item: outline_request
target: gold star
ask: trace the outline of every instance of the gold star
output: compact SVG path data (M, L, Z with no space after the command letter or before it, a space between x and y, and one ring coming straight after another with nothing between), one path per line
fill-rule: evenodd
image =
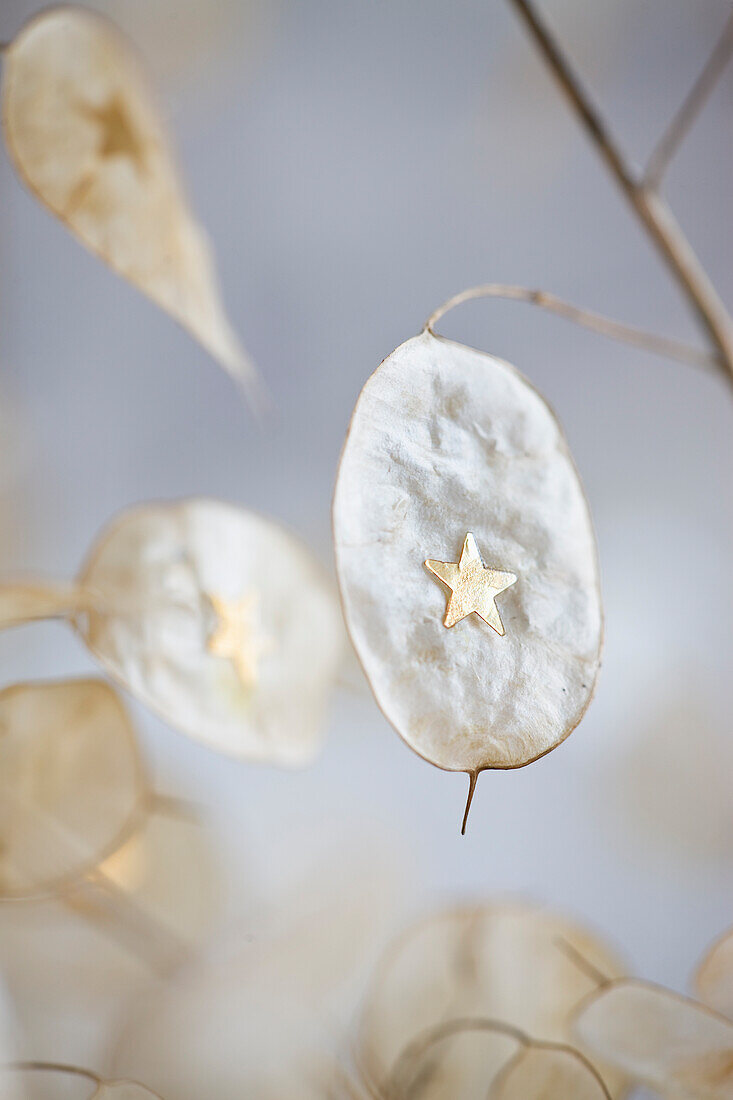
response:
M474 612L501 636L506 633L495 602L495 597L517 581L517 576L512 573L495 570L484 566L475 537L471 532L465 538L459 563L447 563L432 559L425 560L425 566L452 591L447 603L444 624L449 629L462 619Z
M209 593L209 599L218 621L208 638L206 647L211 654L231 661L244 686L251 688L256 685L259 659L269 648L267 641L259 632L257 610L258 598L256 592L251 592L232 602Z
M145 147L122 99L118 96L114 96L103 105L98 107L85 106L87 116L97 123L101 132L97 154L103 159L118 156L126 156L138 167L143 168L145 159Z

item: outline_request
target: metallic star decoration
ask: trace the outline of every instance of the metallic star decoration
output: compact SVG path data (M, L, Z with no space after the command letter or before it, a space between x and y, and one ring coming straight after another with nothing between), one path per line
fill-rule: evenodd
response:
M502 572L484 566L475 537L472 533L466 533L459 563L448 563L432 559L425 560L425 566L452 591L447 603L444 624L449 629L462 619L474 612L501 636L506 633L495 602L495 597L517 581L517 576L510 572Z
M249 688L256 686L259 658L270 649L268 642L260 635L257 611L258 598L256 593L250 592L235 601L228 601L212 594L208 596L218 621L207 640L207 649L211 654L231 661L242 683Z

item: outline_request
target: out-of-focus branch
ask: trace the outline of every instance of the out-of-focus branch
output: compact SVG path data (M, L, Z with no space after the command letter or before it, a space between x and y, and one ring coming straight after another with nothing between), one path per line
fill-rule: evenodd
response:
M592 101L573 70L559 45L536 11L532 0L509 0L520 16L598 151L683 292L702 328L708 337L729 382L733 385L733 320L669 208L659 194L634 173Z
M599 314L575 306L546 291L505 284L483 284L465 290L450 298L433 312L424 326L432 332L436 323L448 312L457 306L470 300L489 297L523 302L534 305L605 336L678 361L686 364L715 370L721 366L719 358L702 349L611 320Z
M63 1063L35 1061L31 1061L16 1061L8 1063L4 1068L14 1072L34 1072L38 1071L67 1074L84 1078L97 1085L102 1085L102 1078L88 1070L76 1066Z
M698 78L657 144L649 159L644 176L644 183L649 188L658 187L670 162L707 100L717 81L733 55L733 12L727 22L723 31Z

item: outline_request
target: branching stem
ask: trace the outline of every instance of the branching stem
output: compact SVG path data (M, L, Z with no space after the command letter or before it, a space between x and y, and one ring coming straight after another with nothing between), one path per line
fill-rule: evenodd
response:
M484 284L461 291L438 307L428 319L425 327L432 332L436 323L449 311L467 301L488 297L518 301L532 304L582 326L609 337L686 364L709 369L718 369L721 364L719 357L699 348L608 319L604 316L575 306L546 291L507 284Z
M660 195L633 171L554 37L536 11L532 0L510 0L523 21L599 153L681 289L716 353L729 381L733 385L733 320L669 208Z

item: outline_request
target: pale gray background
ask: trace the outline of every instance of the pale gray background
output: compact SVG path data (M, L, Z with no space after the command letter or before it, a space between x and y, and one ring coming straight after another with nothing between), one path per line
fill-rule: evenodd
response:
M496 280L537 285L624 320L693 340L698 336L675 290L550 81L508 5L501 0L279 1L107 0L100 4L138 39L158 80L194 204L215 245L227 307L271 390L273 414L260 426L253 422L227 377L168 319L89 256L22 190L3 152L0 156L0 334L2 415L3 568L71 576L101 524L119 509L141 499L203 494L228 498L283 520L312 544L330 566L329 508L336 463L352 405L365 378L445 297L477 281ZM399 741L362 688L340 694L320 762L299 775L219 759L138 712L161 785L202 799L235 854L231 882L246 865L266 870L287 837L294 870L311 821L338 831L371 822L401 849L420 903L459 895L518 891L550 902L596 925L620 945L637 973L683 988L704 945L733 921L733 734L730 713L733 395L713 377L613 344L521 305L486 302L462 308L443 323L444 332L512 360L543 391L563 421L589 496L600 542L607 624L605 659L596 699L580 729L552 755L521 772L481 776L467 837L457 835L467 780L429 768ZM631 154L642 160L704 61L730 9L725 0L544 0L544 8ZM669 175L667 194L724 297L733 295L731 192L731 72L727 73ZM4 681L92 668L80 645L61 627L36 627L0 639ZM9 38L37 6L28 0L3 0L0 37Z

